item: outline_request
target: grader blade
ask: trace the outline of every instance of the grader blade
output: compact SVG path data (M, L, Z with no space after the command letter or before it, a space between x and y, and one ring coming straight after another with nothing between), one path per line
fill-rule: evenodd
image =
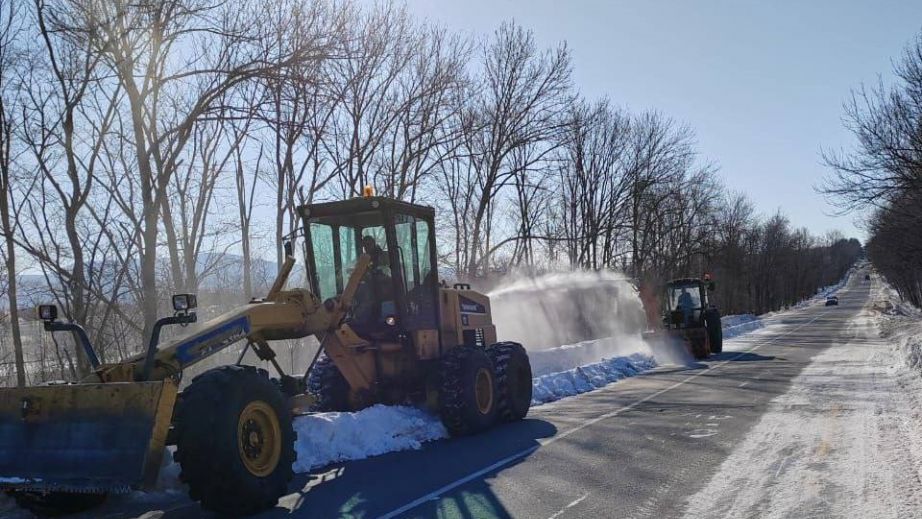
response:
M121 493L152 484L158 472L177 391L175 383L168 380L156 382L54 385L0 390L0 489L48 492L100 493L104 492Z

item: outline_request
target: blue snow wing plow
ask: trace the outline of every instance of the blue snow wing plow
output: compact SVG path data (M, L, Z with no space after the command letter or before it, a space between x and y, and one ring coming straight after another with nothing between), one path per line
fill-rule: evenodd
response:
M159 469L177 391L175 383L170 380L146 382L130 382L99 384L65 384L20 388L8 388L0 391L0 489L46 493L52 492L91 493L122 493L154 484Z

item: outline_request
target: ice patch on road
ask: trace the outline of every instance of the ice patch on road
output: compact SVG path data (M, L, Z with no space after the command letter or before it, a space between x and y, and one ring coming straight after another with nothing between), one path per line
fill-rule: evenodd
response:
M319 413L297 417L294 423L297 434L296 449L298 456L293 469L300 473L341 461L362 459L395 451L419 449L424 442L447 437L447 432L437 417L423 410L414 407L376 405L354 413Z

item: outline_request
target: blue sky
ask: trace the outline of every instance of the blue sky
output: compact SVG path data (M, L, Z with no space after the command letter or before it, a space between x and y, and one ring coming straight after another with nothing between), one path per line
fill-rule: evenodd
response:
M763 215L782 209L796 226L804 226L818 234L837 228L849 236L864 238L853 216L833 217L832 209L814 189L826 172L819 150L849 147L853 142L842 125L842 103L859 84L891 79L892 61L922 28L922 1L782 1L672 1L431 0L407 0L410 12L453 29L486 36L503 20L512 19L533 31L537 40L546 47L566 39L573 53L574 83L587 98L608 95L613 102L633 110L657 109L695 129L702 154L719 166L721 175L731 189L747 192Z

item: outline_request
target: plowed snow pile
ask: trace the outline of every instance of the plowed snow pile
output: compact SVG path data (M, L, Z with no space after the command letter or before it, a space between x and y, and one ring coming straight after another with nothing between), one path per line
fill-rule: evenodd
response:
M438 419L425 411L413 407L376 405L355 413L321 413L296 418L295 425L297 434L296 449L299 455L293 467L296 472L306 472L311 469L342 461L360 459L389 452L420 448L422 443L448 436L446 430Z

